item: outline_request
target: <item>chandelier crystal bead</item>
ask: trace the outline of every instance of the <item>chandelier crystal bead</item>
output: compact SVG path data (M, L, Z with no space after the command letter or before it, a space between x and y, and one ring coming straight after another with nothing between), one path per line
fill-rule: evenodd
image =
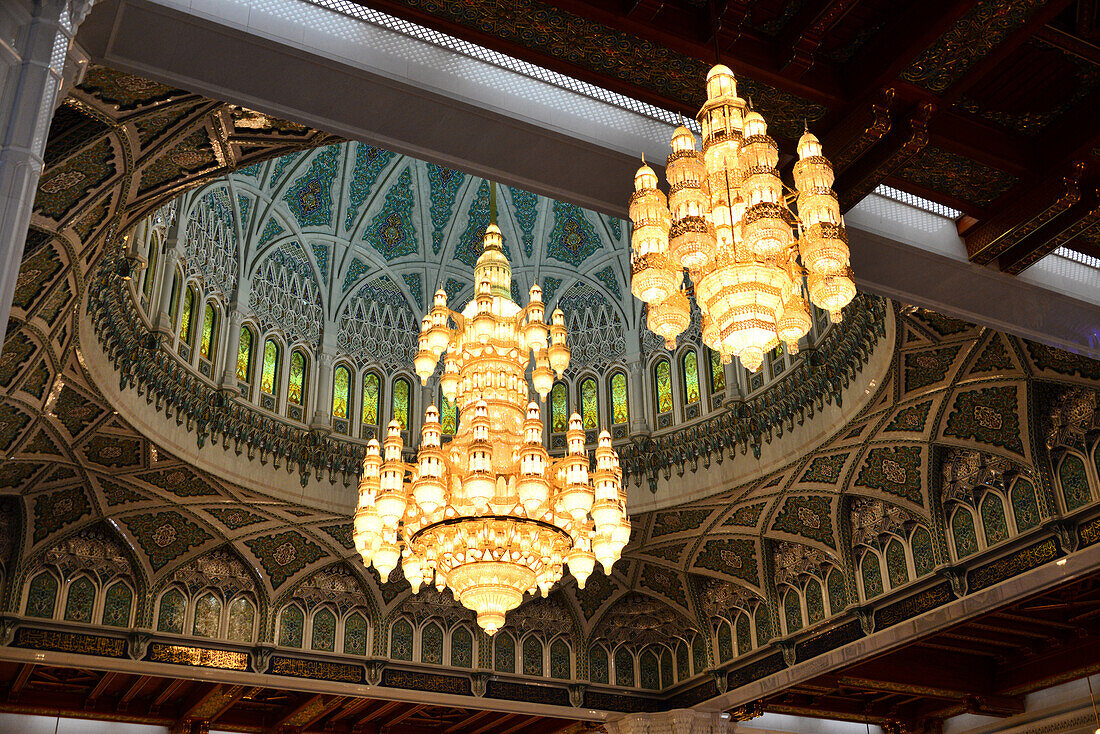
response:
M544 430L539 403L531 401L526 374L530 364L534 390L544 399L570 362L563 311L555 310L547 324L541 289L532 286L526 308L511 301L511 273L499 227L489 224L475 269L476 298L459 313L448 309L446 291L437 291L423 323L413 367L425 385L443 359L440 387L444 396L455 404L460 418L455 436L445 444L439 411L431 405L426 410L416 462L404 463L401 424L391 421L381 446L376 439L368 442L354 520L354 545L366 564L376 567L384 583L399 563L414 593L425 584L451 589L455 599L476 613L478 624L491 635L504 624L506 613L519 605L527 593L547 594L562 577L566 564L582 590L597 561L608 574L631 536L621 469L609 432L601 431L595 453L595 470L590 472L582 419L575 412L568 421L565 456L553 459L543 445ZM644 204L658 216L653 228L667 240L669 216L663 193ZM687 319L688 307L676 274L670 294L682 296L673 304ZM652 205L658 201L665 215Z
M628 211L632 222L632 293L647 304L647 326L673 349L677 337L690 325L690 304L683 286L683 273L689 274L702 319L702 340L726 362L736 355L750 372L760 369L766 353L783 342L792 355L812 324L805 295L836 322L855 294L846 232L833 186L834 173L817 137L807 131L798 142L793 174L795 189L789 194L777 168L780 158L777 142L768 135L766 119L739 97L733 71L719 63L709 71L706 83L707 99L697 116L702 135L701 150L692 132L682 124L674 130L666 170L668 197L658 187L657 175L644 161L636 174Z

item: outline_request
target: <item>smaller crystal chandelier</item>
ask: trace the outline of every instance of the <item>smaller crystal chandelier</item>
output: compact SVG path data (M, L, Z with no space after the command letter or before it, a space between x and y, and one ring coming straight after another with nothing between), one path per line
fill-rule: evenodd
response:
M674 131L666 171L669 187L668 197L657 188L657 175L644 161L635 178L635 189L629 207L632 224L632 294L648 304L648 327L674 348L676 337L690 325L690 305L683 287L683 272L688 271L702 318L702 340L727 362L735 355L750 372L759 369L765 354L783 341L791 353L797 352L799 339L807 334L812 323L803 294L803 279L811 301L839 321L841 309L855 297L846 235L833 185L834 173L818 139L807 131L799 141L794 172L795 191L788 196L777 169L779 158L777 143L768 135L765 119L738 96L732 70L720 64L713 67L707 77L707 100L697 116L702 132L702 150L697 150L694 134L682 124ZM797 199L797 215L789 206Z
M402 461L401 424L391 422L381 448L375 439L368 443L354 522L354 542L365 563L374 565L384 583L399 562L415 593L425 582L451 589L456 600L477 613L477 622L490 636L504 624L506 613L519 606L525 593L546 593L561 579L565 563L582 589L598 560L607 574L631 536L619 461L606 430L600 433L595 454L595 471L590 474L581 417L573 413L566 436L566 455L553 461L544 446L539 404L529 400L527 376L529 354L533 353L532 385L545 401L556 374L560 377L570 362L563 313L555 309L550 324L545 323L541 289L533 285L525 309L511 301L511 272L497 225L489 224L475 269L476 297L460 313L448 310L446 291L438 290L430 313L423 319L414 368L425 384L444 355L441 390L457 406L459 421L454 438L444 445L439 410L427 407L416 464Z

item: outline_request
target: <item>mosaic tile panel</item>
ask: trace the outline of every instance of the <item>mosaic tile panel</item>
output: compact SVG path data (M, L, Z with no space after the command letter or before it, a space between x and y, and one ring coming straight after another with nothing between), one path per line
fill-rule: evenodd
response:
M832 517L832 502L830 498L819 496L794 496L786 499L780 511L772 523L772 530L805 537L835 548L835 544Z
M412 224L414 201L411 174L411 168L405 168L386 195L383 207L373 218L361 237L388 261L418 252L416 232Z
M89 514L92 508L83 487L78 486L46 494L41 494L34 498L33 505L34 526L33 539L35 543L40 542L65 526L75 522Z
M923 505L922 482L922 448L918 446L902 446L892 447L878 447L869 451L855 481L854 485L882 491L919 505Z
M1021 427L1017 407L1018 388L1014 385L979 389L960 393L956 396L952 411L943 430L943 436L976 441L1001 448L1023 456L1025 451L1021 436Z
M684 509L661 512L656 515L649 538L655 538L663 536L698 529L712 513L708 510L686 508Z
M219 494L217 489L212 486L196 473L183 467L152 472L141 475L141 479L159 488L167 491L179 497L215 496Z
M229 507L227 508L210 508L205 511L210 514L222 524L231 530L237 530L255 524L266 521L267 518L238 507Z
M395 155L389 151L373 147L363 143L356 143L355 159L348 196L348 206L344 223L345 231L352 229L358 216L359 209L369 195L376 180L381 172Z
M903 357L905 391L911 391L916 390L936 384L945 380L963 345L954 345L937 349L906 353Z
M704 542L694 562L694 567L710 570L722 574L739 578L755 585L759 585L759 579L754 541L742 538L732 538L730 539L711 539Z
M743 506L737 509L725 520L720 524L724 526L756 527L759 521L760 516L767 504L762 502L754 504Z
M287 531L273 535L254 538L244 542L261 563L269 578L273 588L278 588L288 579L309 565L319 560L326 555L321 548L295 531Z
M929 400L921 403L899 410L884 428L882 432L923 432L933 401Z
M185 518L176 511L154 513L126 518L121 521L136 539L144 552L153 570L158 571L193 548L200 546L213 538L212 536L195 523Z
M835 484L839 479L844 465L850 453L845 452L826 456L815 456L806 468L799 479L799 482L810 482L830 484Z
M554 226L548 238L547 257L577 267L602 246L594 228L580 208L572 204L554 201L553 208Z

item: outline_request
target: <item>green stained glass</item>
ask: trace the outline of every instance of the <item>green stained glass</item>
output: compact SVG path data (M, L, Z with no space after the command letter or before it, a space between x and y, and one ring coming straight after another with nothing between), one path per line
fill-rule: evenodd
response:
M330 652L335 649L336 621L335 616L329 609L323 608L315 614L313 619L311 649Z
M340 365L334 370L333 385L332 414L334 418L348 419L351 375L349 370L346 366Z
M721 356L718 352L708 349L710 366L711 388L711 393L717 393L725 390L725 368L721 360Z
M633 665L634 665L633 657L629 651L625 646L620 646L614 654L615 682L616 686L633 687L635 678Z
M394 623L391 629L391 645L390 656L392 659L410 661L413 659L413 631L410 623L404 619L398 619Z
M589 378L582 382L580 391L581 395L581 411L584 430L593 430L597 428L598 424L598 387L595 379Z
M652 690L659 689L659 664L658 659L652 648L644 650L639 658L640 683L640 687Z
M1091 502L1091 494L1089 490L1084 463L1079 457L1073 454L1068 454L1059 468L1059 477L1062 488L1063 497L1067 511L1071 512Z
M845 579L842 573L838 569L833 569L829 574L827 580L829 604L831 614L837 614L847 606L847 596Z
M274 395L277 387L278 379L279 345L273 340L269 339L265 342L264 349L264 355L261 376L261 390L266 394Z
M700 397L698 365L697 354L693 351L688 351L682 358L681 366L682 364L684 387L684 400L685 404L692 404L698 402Z
M407 430L409 422L409 410L410 388L409 382L402 378L400 378L394 382L393 393L393 419L399 422L402 428Z
M605 684L609 682L609 668L607 651L602 646L596 645L591 649L589 654L590 664L589 668L591 681L597 683L603 683Z
M522 649L522 658L523 674L530 676L543 676L543 647L541 641L533 635L529 635L523 642Z
M765 604L759 604L755 612L755 619L757 642L758 645L762 645L769 641L772 637L771 617L768 609Z
M864 553L860 566L864 590L864 595L866 599L871 599L883 593L883 583L878 556L873 552L867 549Z
M207 360L211 360L214 344L216 340L216 312L211 304L207 304L204 311L204 316L202 332L200 343L200 356Z
M279 646L301 648L303 643L304 623L304 615L301 609L295 605L290 605L283 610L280 620Z
M186 601L182 593L176 589L171 589L161 597L158 618L158 631L178 634L183 634L184 617L186 608Z
M1011 502L1018 532L1022 532L1031 528L1039 523L1039 512L1037 507L1033 485L1025 479L1018 479L1012 489L1011 494ZM1100 449L1096 451L1098 465L1100 469Z
M1009 536L1004 506L999 496L989 491L981 503L981 514L987 545L993 545L1007 539Z
M550 648L550 676L559 679L567 679L571 678L571 654L568 646L560 636L552 642Z
M196 601L193 624L193 635L200 637L212 638L218 636L221 610L221 601L211 593L207 593Z
M133 596L132 590L124 583L120 581L107 589L102 617L103 625L117 627L130 627L130 615Z
M515 672L515 643L512 637L506 632L499 632L493 637L494 651L494 669L501 672Z
M255 608L249 600L244 598L238 598L230 604L228 616L228 639L236 641L250 642L252 640L255 616Z
M440 399L441 424L444 435L449 435L453 436L456 432L458 415L457 404L451 401L441 394Z
M179 333L181 342L190 345L192 340L192 314L195 298L195 293L193 289L188 287L185 293Z
M627 384L627 380L626 375L620 372L612 376L611 383L611 404L612 420L613 424L626 424L629 420Z
M738 654L743 655L751 651L752 646L750 622L748 616L743 613L739 613L736 620L736 637Z
M380 401L380 380L377 374L372 373L368 373L364 376L363 385L362 423L372 425L378 425L378 417Z
M895 588L908 582L909 578L904 548L899 540L893 539L886 548L886 558L887 574L889 578L891 587Z
M95 596L95 588L91 580L86 577L80 577L69 586L64 615L65 620L80 622L91 622Z
M919 578L931 572L935 565L935 558L930 534L925 528L918 526L914 531L910 539L910 544L913 556L916 576Z
M806 607L809 624L814 624L823 620L825 616L823 593L820 583L816 580L811 578L807 583L805 590Z
M304 405L306 379L307 373L305 356L300 351L295 351L291 353L289 381L288 388L288 402L295 405Z
M421 631L421 662L432 664L441 665L443 661L443 633L441 628L436 624L430 623Z
M451 653L450 662L452 666L458 667L471 668L473 660L472 655L472 635L465 627L456 627L451 635Z
M249 327L244 327L241 332L238 350L238 355L236 371L237 379L244 382L251 382L252 348L253 335Z
M674 672L671 651L667 648L663 648L660 655L660 667L661 687L662 689L670 687L675 684Z
M728 622L722 621L719 627L717 637L719 662L724 662L731 659L734 655L734 647L732 630Z
M978 551L978 546L973 515L964 507L960 507L955 513L952 519L952 532L954 538L957 558L962 559Z
M344 637L344 654L362 655L366 655L366 635L367 629L366 620L363 615L357 612L350 615L345 622Z
M568 389L564 383L556 383L553 387L551 393L552 432L563 432L567 430L568 426Z
M673 406L672 396L671 373L670 363L666 360L662 359L657 364L655 368L656 400L656 404L658 413L664 413L672 410Z
M784 598L784 615L786 623L786 634L791 634L801 629L803 625L801 602L796 591L790 588Z
M687 645L682 641L677 643L676 654L677 680L681 680L691 676L689 652Z

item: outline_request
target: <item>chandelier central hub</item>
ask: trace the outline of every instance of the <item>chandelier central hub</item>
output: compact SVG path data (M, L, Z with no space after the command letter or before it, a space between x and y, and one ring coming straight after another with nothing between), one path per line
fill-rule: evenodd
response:
M600 433L595 451L595 471L591 471L581 419L575 412L570 418L564 457L552 459L544 445L544 430L539 403L531 400L528 378L542 401L569 364L564 314L556 309L547 324L541 289L533 285L526 308L511 299L511 272L498 226L489 224L475 269L476 296L460 313L447 308L447 292L439 289L422 325L414 368L426 385L443 357L440 391L458 410L457 431L446 444L438 409L427 407L415 464L403 461L402 426L392 421L382 443L370 441L364 461L354 528L355 546L365 562L376 567L384 583L399 562L414 592L426 583L451 590L456 600L476 613L479 626L492 635L527 593L547 593L562 577L566 563L581 589L598 561L608 574L631 536L619 461L606 430Z

